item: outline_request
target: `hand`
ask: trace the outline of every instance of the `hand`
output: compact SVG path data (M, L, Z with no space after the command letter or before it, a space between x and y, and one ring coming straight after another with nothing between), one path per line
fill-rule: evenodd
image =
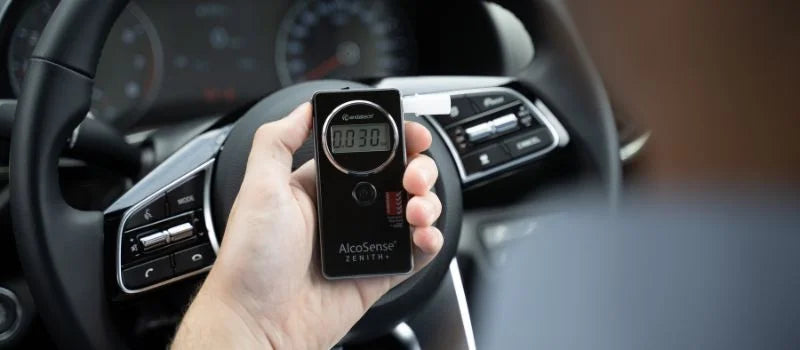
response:
M232 208L219 254L215 264L180 326L173 347L234 348L250 347L269 348L328 349L335 345L374 303L391 288L406 279L409 275L328 281L320 274L316 230L316 172L313 160L306 163L295 171L291 172L292 156L308 137L311 126L311 105L305 102L284 119L263 125L256 133L242 185ZM406 216L412 226L415 249L415 272L429 263L442 247L443 235L432 225L441 213L441 202L430 190L439 174L433 159L419 153L430 147L431 135L427 129L415 122L405 122L406 142L409 162L403 179L404 188L413 196L408 202Z

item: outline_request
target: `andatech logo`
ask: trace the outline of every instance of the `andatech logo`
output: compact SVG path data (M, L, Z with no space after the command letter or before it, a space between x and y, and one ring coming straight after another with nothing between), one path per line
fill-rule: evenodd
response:
M342 115L342 120L344 121L357 120L361 120L372 119L374 116L374 114L362 114L350 115L346 113Z

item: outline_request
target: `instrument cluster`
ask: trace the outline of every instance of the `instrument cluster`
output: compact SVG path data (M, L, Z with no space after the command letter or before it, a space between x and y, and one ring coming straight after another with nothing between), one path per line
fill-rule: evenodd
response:
M430 5L419 0L285 0L263 1L241 0L184 1L134 0L126 8L109 34L100 60L92 99L91 114L125 131L138 126L157 125L197 116L223 113L288 85L319 79L344 79L370 82L384 77L429 74L450 74L460 64L446 62L441 58L448 55L464 62L474 59L464 52L446 51L452 44L439 45L445 29L453 29L453 35L461 35L465 30L442 24L453 19L441 18L445 5ZM0 56L0 69L6 70L7 84L0 89L1 98L14 98L18 96L25 77L27 62L59 0L10 0L2 13L0 44L7 46L6 54ZM419 54L424 48L434 53L428 59ZM464 8L479 8L481 2L470 2ZM469 22L475 30L485 30ZM464 47L474 44L465 42Z

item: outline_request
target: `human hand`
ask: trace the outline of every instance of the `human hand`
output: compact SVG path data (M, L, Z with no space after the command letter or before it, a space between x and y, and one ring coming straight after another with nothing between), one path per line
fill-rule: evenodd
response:
M180 326L173 348L192 347L237 348L241 347L327 349L335 345L374 303L390 289L410 276L406 275L328 281L320 274L317 238L316 191L316 171L314 161L309 161L295 171L291 171L292 155L308 137L311 127L311 105L305 102L282 120L262 125L256 132L242 185L232 208L217 260ZM427 265L439 251L443 242L442 233L432 225L439 216L442 208L438 197L430 191L439 174L433 159L421 154L431 145L431 135L427 129L415 122L406 122L405 127L408 163L403 179L404 188L413 196L408 202L406 216L412 228L415 251L415 272Z

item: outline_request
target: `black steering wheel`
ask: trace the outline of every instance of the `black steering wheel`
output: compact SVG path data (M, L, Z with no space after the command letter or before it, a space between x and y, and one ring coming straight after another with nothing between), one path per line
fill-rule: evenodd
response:
M292 86L264 98L232 125L220 126L199 136L148 174L104 212L82 211L69 206L63 198L58 179L58 160L66 141L87 113L97 64L105 38L127 1L61 0L33 53L16 113L11 149L11 201L17 245L26 277L45 324L58 343L78 348L123 348L133 345L120 324L138 299L169 294L172 289L197 285L213 262L229 212L243 176L247 154L257 126L280 117L319 90L370 87L359 83L343 81L318 81ZM621 169L616 132L607 96L579 41L561 2L535 1L500 2L520 18L537 43L537 62L514 76L487 78L447 77L386 79L378 85L398 87L403 94L426 93L452 93L454 97L464 98L494 94L514 99L514 108L530 108L555 148L565 140L567 129L581 163L588 165L611 206L616 202L620 188ZM355 341L379 334L400 322L435 291L455 255L460 233L462 183L479 179L469 174L454 145L434 118L414 118L433 131L434 141L429 153L440 167L440 178L434 189L443 201L443 214L437 225L445 235L444 249L427 268L383 297L350 332L344 341ZM296 164L312 158L312 149L307 145L296 154Z

